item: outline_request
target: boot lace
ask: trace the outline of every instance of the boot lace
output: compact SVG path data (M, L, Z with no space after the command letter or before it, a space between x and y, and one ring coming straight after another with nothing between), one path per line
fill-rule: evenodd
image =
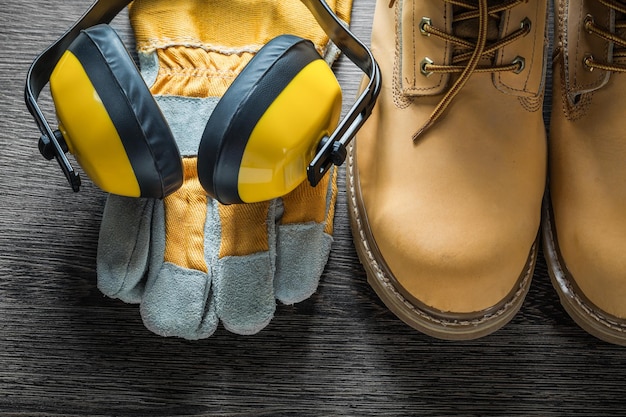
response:
M596 0L612 10L616 13L615 26L614 32L597 24L591 15L586 16L584 22L584 28L588 33L599 37L609 42L613 43L613 58L626 58L626 4L616 0ZM583 58L583 63L588 70L592 72L595 68L602 70L613 72L626 73L626 66L611 62L605 62L597 60L590 53Z
M469 0L440 0L453 5L454 16L452 26L452 34L434 27L429 19L422 19L419 30L422 35L429 36L434 36L452 44L455 48L450 65L436 64L428 58L422 61L420 69L423 75L427 76L434 73L458 74L458 77L439 102L426 122L413 136L414 141L440 119L456 96L463 88L474 72L483 73L509 72L520 73L524 68L525 62L523 57L516 57L511 63L504 65L480 65L485 58L493 60L498 50L529 34L531 29L531 22L527 19L521 22L519 29L511 33L500 36L498 29L502 14L527 0ZM393 6L396 0L390 0L389 8Z

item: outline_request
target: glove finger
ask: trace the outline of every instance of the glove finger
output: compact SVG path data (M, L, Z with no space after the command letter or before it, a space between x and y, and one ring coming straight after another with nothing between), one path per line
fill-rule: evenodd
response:
M217 209L210 221L216 226L211 231L221 237L219 246L213 247L211 257L215 266L214 284L216 308L217 313L225 328L234 333L246 335L254 334L266 327L273 317L276 306L273 288L273 281L275 266L275 201L252 204L230 205L215 204Z
M333 169L316 187L312 187L306 181L283 199L284 212L277 228L277 238L276 249L277 253L276 272L274 283L276 298L284 304L293 304L309 298L316 290L328 259L333 240L332 236L334 215L337 192L337 168Z
M275 298L285 304L293 304L307 299L316 291L330 252L333 240L332 236L335 204L337 193L337 171L334 167L314 189L306 181L282 199L284 210L281 220L276 228L276 272L274 280ZM350 20L350 14L352 7L352 0L329 1L329 6L333 9L337 16L347 24ZM325 39L324 56L327 63L331 66L340 55L340 50L329 39Z
M154 200L123 197L109 194L104 210L100 229L97 254L97 273L98 287L102 293L110 297L119 299L128 303L140 303L143 294L146 274L148 267L150 231L154 207Z
M221 318L226 328L236 333L248 334L255 333L267 325L273 316L276 305L274 294L276 201L252 207L225 207L209 199L205 205L204 242L205 269L196 265L197 255L192 255L193 263L187 256L198 252L197 245L186 245L185 239L181 240L183 257L172 257L172 231L155 217L150 272L141 308L146 327L159 334L196 338L206 337L217 324L216 314ZM184 8L167 1L146 1L134 1L130 11L131 22L135 32L142 69L155 96L164 98L158 104L172 103L171 112L163 105L164 114L170 124L182 155L196 153L198 135L193 133L193 126L203 126L207 123L186 123L195 116L205 114L197 109L186 111L187 98L220 97L244 65L259 47L277 34L292 33L312 39L322 54L328 49L328 37L299 2L292 5L302 11L285 12L293 6L273 1L261 8L251 8L246 1L220 1L212 6L219 22L234 26L230 32L204 15L205 2L197 0L185 2ZM337 8L341 19L348 21L351 0L330 0L331 6ZM169 199L162 210L159 203L157 209L166 224L177 224L169 221L172 211ZM243 13L249 18L244 21L238 19ZM267 13L266 6L279 13ZM185 234L196 236L197 223L193 232ZM337 56L333 51L328 61Z
M181 189L155 205L152 238L150 270L140 310L145 326L154 333L164 336L176 336L192 340L209 337L215 330L218 324L211 287L211 276L205 257L205 224L212 208L197 178L196 158L183 158L185 181Z

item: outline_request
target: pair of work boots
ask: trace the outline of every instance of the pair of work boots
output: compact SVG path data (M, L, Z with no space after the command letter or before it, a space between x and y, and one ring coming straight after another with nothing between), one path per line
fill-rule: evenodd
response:
M348 198L356 247L372 286L389 309L408 324L425 333L443 339L473 339L491 333L509 322L520 308L530 285L541 240L553 283L567 312L583 329L604 340L626 346L626 74L626 21L626 3L616 0L555 0L553 91L550 132L547 138L542 112L548 53L547 24L548 0L378 0L375 12L371 45L383 75L382 90L373 113L352 147L347 168Z

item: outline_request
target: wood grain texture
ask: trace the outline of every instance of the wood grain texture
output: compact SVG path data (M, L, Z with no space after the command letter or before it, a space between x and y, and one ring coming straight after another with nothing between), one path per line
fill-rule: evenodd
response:
M70 191L55 165L40 158L36 147L37 131L23 103L23 82L30 61L84 11L90 0L5 0L0 8L0 122L3 143L0 158L0 415L120 415L129 416L210 415L355 415L489 415L596 416L625 415L626 349L600 342L577 327L564 312L550 284L543 259L538 262L534 283L521 311L509 325L493 335L471 342L442 342L417 333L390 314L369 287L351 241L343 179L338 204L333 250L317 294L296 306L280 306L272 323L257 336L236 336L220 328L212 338L197 342L157 337L143 327L137 307L106 298L96 288L95 259L98 231L105 195L87 182L78 196ZM354 0L353 30L364 39L369 39L374 0ZM346 106L354 95L361 75L343 58L335 68L346 93ZM129 39L131 34L123 15L113 23Z

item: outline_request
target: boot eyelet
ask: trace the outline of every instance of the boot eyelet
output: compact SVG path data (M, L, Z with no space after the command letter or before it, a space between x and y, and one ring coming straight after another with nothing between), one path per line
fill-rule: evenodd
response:
M594 60L593 55L589 54L586 54L583 58L582 62L584 67L587 71L591 72L594 70L593 63Z
M520 28L528 33L530 32L532 25L532 23L528 17L525 17L520 23Z
M584 19L583 22L583 26L586 32L589 33L590 33L590 29L594 24L595 26L595 21L593 16L589 14L587 14Z
M430 77L433 73L432 71L428 71L426 70L426 66L435 62L428 57L426 57L421 61L420 66L420 70L421 74L427 77Z
M519 68L513 71L516 74L520 74L525 68L525 58L524 58L520 56L515 57L511 63L512 64L517 64Z
M419 25L419 29L421 34L425 36L430 36L430 32L429 34L425 29L426 26L432 26L432 20L428 17L422 17L421 21Z

